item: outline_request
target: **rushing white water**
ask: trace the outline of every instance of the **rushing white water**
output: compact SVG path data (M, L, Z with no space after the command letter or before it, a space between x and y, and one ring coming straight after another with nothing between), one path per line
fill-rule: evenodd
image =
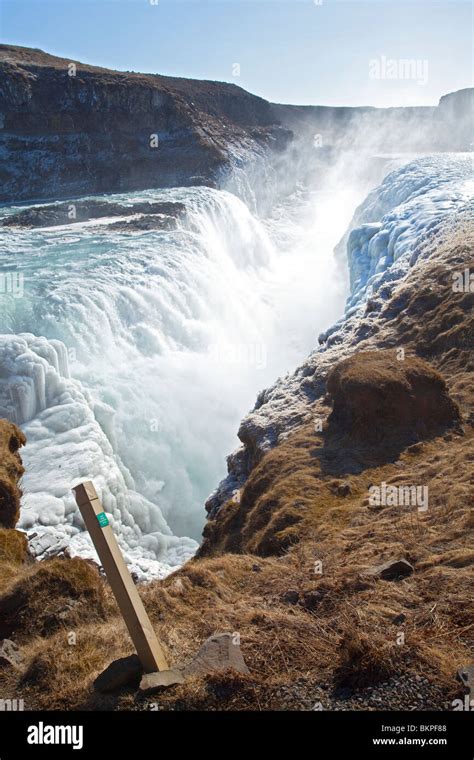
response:
M141 575L162 575L194 553L204 520L203 501L225 472L224 454L234 448L239 421L254 403L257 392L302 360L315 343L317 333L341 314L347 286L345 273L337 273L332 251L367 188L347 183L334 193L335 175L314 191L299 190L276 206L266 221L257 220L242 201L231 193L201 187L99 197L115 201L163 200L184 202L187 211L177 230L127 233L111 230L105 220L37 230L5 228L0 233L2 285L0 300L0 415L17 420L29 438L23 457L26 468L21 528L54 531L69 538L73 552L94 556L71 493L72 485L84 479L93 479L132 567ZM2 217L19 209L12 207L1 210Z

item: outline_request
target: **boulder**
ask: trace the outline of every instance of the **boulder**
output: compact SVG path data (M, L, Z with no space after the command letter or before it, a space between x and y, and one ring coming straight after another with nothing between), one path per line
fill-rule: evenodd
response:
M17 645L12 641L8 639L3 639L0 643L0 670L8 667L20 668L23 662L23 657L19 650Z
M94 680L94 689L101 693L107 693L126 686L134 686L138 684L143 673L143 668L137 655L132 653L132 655L115 660Z
M40 534L36 533L29 534L29 550L31 554L35 559L40 560L50 559L50 558L61 555L67 555L69 543L69 538L59 536L53 532L47 530Z
M336 480L331 483L329 487L332 492L338 496L343 497L350 495L352 491L350 482L346 481L338 481Z
M316 609L323 599L325 594L320 591L316 590L311 590L304 592L303 597L301 601L301 605L307 610L312 611Z
M298 603L299 599L299 592L296 590L289 590L285 592L280 596L280 601L286 604L294 605Z
M393 560L370 569L367 574L378 577L384 580L398 580L409 576L414 572L414 568L406 559L400 559L398 560Z
M470 699L474 698L474 663L461 667L458 671L457 675L458 679L462 682L470 696Z
M206 640L192 660L186 664L176 666L169 670L144 675L140 683L140 693L144 695L149 694L169 686L183 683L189 678L196 675L220 672L231 669L248 675L249 671L241 652L239 643L235 642L233 634L225 633L212 635Z
M401 625L406 622L406 616L403 612L393 617L391 622L395 625Z

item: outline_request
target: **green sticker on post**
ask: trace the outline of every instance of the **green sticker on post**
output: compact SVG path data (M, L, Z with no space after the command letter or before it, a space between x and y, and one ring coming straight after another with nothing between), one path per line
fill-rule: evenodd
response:
M100 512L102 513L97 514L97 518L100 525L103 528L109 525L109 522L105 512Z

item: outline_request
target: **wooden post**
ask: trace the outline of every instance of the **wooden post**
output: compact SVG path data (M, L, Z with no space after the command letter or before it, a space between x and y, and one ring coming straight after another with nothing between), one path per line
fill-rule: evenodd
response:
M134 644L145 674L169 669L161 644L157 638L124 559L101 503L92 482L88 481L74 487L76 501L107 576L109 582Z

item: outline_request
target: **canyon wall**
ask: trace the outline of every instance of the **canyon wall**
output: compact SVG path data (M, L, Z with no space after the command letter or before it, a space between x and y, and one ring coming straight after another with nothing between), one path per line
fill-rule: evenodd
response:
M317 136L317 147L377 150L467 150L472 126L472 90L465 90L443 97L438 107L388 109L275 105L232 84L109 70L55 57L39 50L7 45L0 45L0 201L9 202L46 198L56 199L105 192L124 192L148 188L197 185L224 186L232 173L259 157L268 157L292 149L291 163L306 166Z

